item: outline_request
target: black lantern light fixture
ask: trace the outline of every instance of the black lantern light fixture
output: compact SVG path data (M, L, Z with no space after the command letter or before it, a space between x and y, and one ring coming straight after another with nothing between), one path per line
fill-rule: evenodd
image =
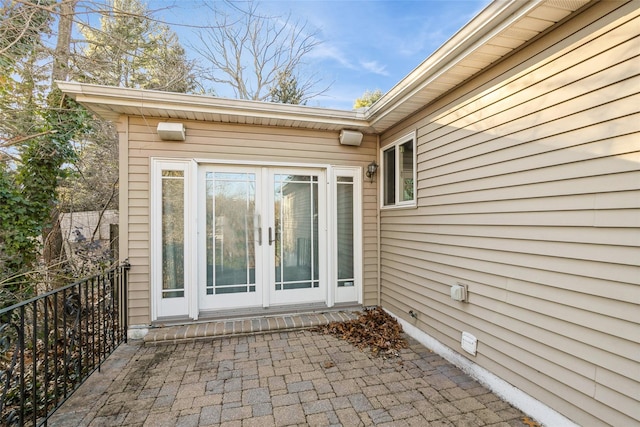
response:
M378 168L378 164L374 161L373 161L367 166L366 177L369 178L371 183L373 183L375 174L376 174Z

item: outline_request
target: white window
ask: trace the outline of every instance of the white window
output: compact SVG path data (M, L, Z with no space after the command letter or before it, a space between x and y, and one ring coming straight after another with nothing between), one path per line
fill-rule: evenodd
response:
M333 222L334 226L332 247L334 271L333 277L334 283L334 303L357 302L362 303L362 206L361 172L360 168L336 167L333 170L334 191L333 208Z
M416 202L416 193L415 189L416 183L416 142L415 133L412 132L381 149L382 175L382 203L383 207L403 206L415 206Z
M152 310L152 320L165 317L189 317L190 284L192 275L192 225L195 219L191 208L192 162L179 160L162 160L152 159L151 212L151 281L154 303Z

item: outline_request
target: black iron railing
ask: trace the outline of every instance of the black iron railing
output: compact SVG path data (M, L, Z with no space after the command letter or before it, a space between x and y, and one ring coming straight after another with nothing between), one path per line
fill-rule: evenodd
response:
M49 417L80 385L90 374L99 369L102 363L127 337L126 299L128 262L100 274L77 282L4 309L0 311L0 425L32 426L45 425Z

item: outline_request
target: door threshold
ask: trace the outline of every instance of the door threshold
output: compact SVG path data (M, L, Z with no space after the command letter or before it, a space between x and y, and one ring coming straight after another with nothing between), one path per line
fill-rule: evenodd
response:
M309 313L315 313L333 311L358 311L362 309L362 306L356 303L346 303L336 304L332 307L328 307L325 303L311 303L307 304L298 304L276 305L268 307L261 307L200 311L198 321L204 321L236 319L252 317L263 317Z
M199 318L195 321L186 317L168 317L160 318L156 321L152 322L152 326L159 327L167 326L184 325L224 320L236 320L241 319L312 313L319 313L340 311L351 312L359 311L363 309L363 305L356 303L339 303L329 308L325 303L310 303L312 304L276 305L267 308L259 307L216 310L204 310L199 313Z

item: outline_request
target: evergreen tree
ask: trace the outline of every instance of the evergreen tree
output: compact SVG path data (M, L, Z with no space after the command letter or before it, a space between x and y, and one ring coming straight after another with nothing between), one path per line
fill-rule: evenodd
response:
M194 69L195 64L187 59L184 48L180 44L176 34L165 25L153 20L147 6L138 0L111 0L107 8L103 10L99 28L82 27L81 31L87 43L82 55L76 58L76 69L80 79L85 82L122 87L161 90L185 93L194 91L197 87Z
M298 79L289 72L280 72L276 84L270 89L268 101L280 103L305 105L307 101L305 98L305 93L303 89L298 86Z

